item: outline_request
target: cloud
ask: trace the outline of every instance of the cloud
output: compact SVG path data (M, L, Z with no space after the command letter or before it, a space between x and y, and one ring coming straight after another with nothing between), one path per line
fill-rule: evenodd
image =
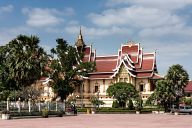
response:
M180 9L184 7L192 4L192 1L190 0L108 0L106 4L106 6L111 7L122 5L128 5L132 6L133 5L137 5L150 8L157 8L165 10L171 10Z
M35 8L31 9L27 8L23 8L22 10L23 14L27 15L28 16L28 20L26 22L27 25L33 27L39 27L54 26L59 24L65 20L58 15L62 14L57 10L56 9L52 9L44 8L46 9L39 8Z
M8 28L1 28L0 31L0 45L2 45L6 44L20 34L32 34L29 32L33 32L34 31L30 28L23 26L16 26L18 27Z
M13 5L8 5L6 6L1 6L0 9L0 13L12 12L14 8Z
M140 6L130 6L132 7L128 7L113 9L109 9L104 11L100 14L91 13L88 17L90 18L91 22L92 22L98 26L104 27L117 26L129 26L137 28L144 27L155 27L162 26L166 25L167 26L179 24L182 24L182 19L176 15L169 12L154 8L148 8Z

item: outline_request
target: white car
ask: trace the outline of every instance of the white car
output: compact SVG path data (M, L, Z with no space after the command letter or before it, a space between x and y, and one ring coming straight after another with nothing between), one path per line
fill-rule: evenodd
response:
M192 114L192 107L189 105L180 105L179 108L175 108L177 107L174 105L171 110L172 114L173 112L186 113Z

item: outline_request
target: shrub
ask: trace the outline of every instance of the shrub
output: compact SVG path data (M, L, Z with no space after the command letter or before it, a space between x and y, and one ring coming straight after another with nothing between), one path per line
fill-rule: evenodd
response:
M48 118L49 113L48 110L49 109L42 109L42 117L47 118Z
M59 110L57 113L58 118L59 117L63 117L64 111L63 110Z
M10 111L6 110L4 110L0 113L5 114L10 114Z
M135 110L137 111L141 111L143 107L143 101L141 97L137 97L139 98L136 98L135 105Z
M129 110L133 110L134 108L132 100L130 99L128 104L128 108Z
M113 100L112 108L119 108L119 104L117 100L115 100L114 102Z

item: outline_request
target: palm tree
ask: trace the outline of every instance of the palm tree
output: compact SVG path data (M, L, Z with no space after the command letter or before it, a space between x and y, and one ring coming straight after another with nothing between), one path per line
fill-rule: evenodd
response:
M187 85L189 80L189 76L186 70L184 69L183 68L181 65L177 64L175 65L174 65L170 67L166 76L166 79L168 83L172 88L173 91L176 98L176 103L177 107L179 105L179 101L180 97L182 97L184 94L184 89L186 85Z
M22 87L25 87L30 85L40 78L41 75L44 70L44 68L47 63L48 57L46 53L39 45L39 38L35 36L31 36L19 35L19 36L11 41L5 46L7 49L6 56L7 54L6 62L5 62L9 70L9 77L10 79L15 81L17 87L16 88L18 89Z

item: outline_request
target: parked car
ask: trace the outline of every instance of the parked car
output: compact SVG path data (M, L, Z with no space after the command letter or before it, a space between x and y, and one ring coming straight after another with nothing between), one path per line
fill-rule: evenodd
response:
M181 113L185 113L192 114L192 106L188 105L179 105L179 108L176 108L176 105L172 105L174 106L171 108L171 113L177 112Z

